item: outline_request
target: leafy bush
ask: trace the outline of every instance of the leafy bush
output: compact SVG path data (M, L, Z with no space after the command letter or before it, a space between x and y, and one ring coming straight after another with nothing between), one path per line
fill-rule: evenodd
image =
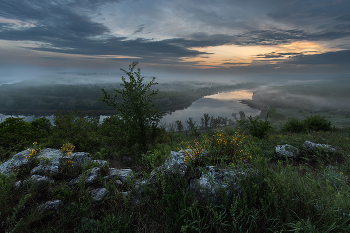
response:
M157 144L154 148L153 150L147 151L147 153L142 155L142 161L145 166L150 166L153 168L157 167L162 165L169 156L171 150L169 146L165 144Z
M330 121L325 119L325 116L315 115L313 116L306 116L304 120L303 119L303 124L304 124L308 131L327 131L331 130L331 123Z
M135 149L145 152L147 151L146 145L149 143L153 144L155 142L157 127L162 114L155 106L152 98L157 94L158 90L151 90L151 87L156 84L155 77L147 84L143 84L144 77L141 77L139 67L136 73L134 70L135 66L139 63L133 62L129 67L129 71L122 69L129 78L129 83L123 76L122 78L123 84L121 84L124 88L120 90L114 89L115 93L113 97L108 94L106 90L102 89L104 96L104 98L100 100L113 107L118 111L121 118L120 124L123 124L122 128L124 128L128 138L132 138L133 144L127 146L138 147ZM117 102L118 93L122 96L124 102L118 103Z
M303 132L305 130L305 126L303 122L303 121L300 120L296 118L290 118L282 127L281 129L284 131L296 133Z
M84 217L82 217L81 222L81 226L78 232L85 232L83 233L92 232L115 232L119 233L124 232L130 232L131 224L132 219L131 216L126 216L118 215L117 217L114 215L108 215L102 221L91 219Z
M210 164L213 162L217 164L222 163L226 163L235 162L241 160L246 160L250 159L250 155L243 151L243 142L245 135L239 132L235 132L232 136L227 134L222 131L217 131L210 136L207 134L202 134L198 141L194 140L192 144L188 142L182 143L181 150L185 152L185 161L189 164L195 165L199 165L204 162ZM204 156L206 154L209 156Z
M104 153L105 152L107 157L112 157L116 154L117 150L121 150L125 147L126 148L130 148L133 141L129 134L128 133L123 120L122 120L120 116L116 115L112 115L104 119L102 123L99 128L99 134L101 135L102 145L105 149Z
M41 117L34 120L29 123L34 127L36 134L37 132L37 137L41 138L46 137L50 134L52 129L52 125L50 121L50 120L45 117Z
M182 125L182 121L178 120L176 121L175 122L177 131L179 132L183 130L184 128L183 123Z
M252 116L249 116L248 119L237 120L237 121L239 124L239 126L243 126L243 128L248 130L248 131L251 135L260 139L265 138L269 130L273 128L274 127L270 126L270 122L269 122L266 117L265 120L259 120L260 116L255 119L254 120Z
M58 111L54 116L54 122L55 126L53 127L51 136L47 146L55 148L59 148L67 142L71 142L75 147L76 151L94 152L100 145L100 137L97 132L99 120L96 116L90 116L84 117L81 112L75 111L71 113L67 111Z
M304 120L300 120L296 118L291 118L282 126L282 130L285 131L297 133L307 131L327 131L331 130L331 123L330 121L325 119L325 116L315 115L313 116L306 116Z
M263 120L259 120L260 116L256 117L254 120L252 116L250 116L246 119L244 114L241 110L240 115L240 119L237 118L235 114L233 114L234 117L238 123L244 130L248 130L248 131L251 135L260 139L265 138L268 133L269 130L274 128L269 124L271 123L267 120L269 117L275 110L274 108L269 108L265 107L266 113L265 119Z
M24 118L7 118L4 122L0 123L0 149L1 147L0 156L1 154L0 160L8 156L13 152L18 152L23 150L27 148L33 141L37 141L41 142L46 140L49 133L51 129L51 124L49 120L44 117L42 117L30 122L24 121Z
M192 135L197 136L198 136L198 125L196 125L196 123L191 116L190 118L189 116L189 119L185 121L187 125L188 130L191 130Z

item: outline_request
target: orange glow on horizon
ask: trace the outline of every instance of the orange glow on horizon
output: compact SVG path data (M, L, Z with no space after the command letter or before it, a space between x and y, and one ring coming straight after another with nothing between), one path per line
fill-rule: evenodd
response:
M243 66L247 66L252 65L253 61L259 61L266 62L270 61L269 64L276 64L285 59L287 59L295 54L294 56L300 54L319 54L332 51L337 51L340 49L328 48L318 43L314 42L309 42L300 41L287 44L274 45L262 46L263 45L249 46L225 45L222 46L199 48L195 50L212 54L206 54L201 57L189 58L182 59L185 62L195 62L197 63L196 67L205 69L208 68L222 67ZM278 57L256 57L260 54L264 54L281 55Z

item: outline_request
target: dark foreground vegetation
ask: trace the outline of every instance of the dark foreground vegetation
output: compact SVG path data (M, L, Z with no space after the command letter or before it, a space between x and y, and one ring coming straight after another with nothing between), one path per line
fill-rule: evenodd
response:
M8 178L4 175L0 175L0 232L243 232L350 232L350 128L336 129L322 116L309 116L302 120L288 119L278 129L271 126L268 113L264 119L256 118L247 118L241 112L237 125L217 131L209 127L201 132L197 131L198 126L194 126L189 134L167 131L155 126L149 118L143 120L146 131L141 128L131 129L117 116L110 116L100 125L94 116L84 117L78 113L59 112L55 115L54 126L44 117L28 123L20 119L10 118L0 124L0 151L1 161L5 161L16 153L33 146L33 142L37 142L37 148L59 148L65 143L72 143L77 151L89 152L93 159L101 159L109 161L109 167L123 168L130 167L136 172L136 178L147 177L153 168L161 165L169 155L171 150L176 151L190 148L194 153L206 148L209 156L205 159L194 157L188 161L189 166L219 165L234 168L249 163L260 171L259 175L254 177L239 177L239 185L242 190L241 198L232 198L231 205L219 204L202 204L189 194L188 184L176 176L161 183L162 188L149 194L148 201L135 205L120 193L131 188L126 186L119 190L112 184L105 184L111 194L101 202L96 202L84 191L83 184L69 187L68 182L79 172L74 168L66 170L66 174L60 181L41 190L31 186L16 192L15 187L16 179L29 177L29 172L15 173ZM43 194L52 199L61 198L65 204L57 216L50 213L43 215L37 213L36 206ZM276 158L275 146L288 144L298 148L302 155L296 159ZM305 140L328 144L338 148L335 152L310 151L301 146ZM143 137L132 140L137 133L145 133L147 140ZM105 102L113 103L111 96L105 95ZM132 162L124 162L126 157L132 158ZM139 120L131 124L139 124Z

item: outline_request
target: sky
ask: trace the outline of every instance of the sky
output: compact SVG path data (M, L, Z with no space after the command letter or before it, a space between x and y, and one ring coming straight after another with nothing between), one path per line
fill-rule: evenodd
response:
M220 76L270 75L275 74L286 75L327 74L350 74L350 1L344 0L163 0L0 0L0 79L8 79L20 75L29 77L48 72L105 70L111 72L120 68L127 69L129 64L135 61L139 62L139 67L149 73L179 76L193 75Z

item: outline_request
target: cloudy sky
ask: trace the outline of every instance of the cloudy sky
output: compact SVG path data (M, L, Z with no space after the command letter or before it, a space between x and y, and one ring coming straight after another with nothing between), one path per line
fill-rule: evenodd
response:
M22 69L29 73L38 70L69 70L114 69L125 68L133 61L138 61L141 68L147 71L180 74L258 75L263 74L350 74L350 1L346 0L172 0L0 0L0 71L4 74L10 74Z

